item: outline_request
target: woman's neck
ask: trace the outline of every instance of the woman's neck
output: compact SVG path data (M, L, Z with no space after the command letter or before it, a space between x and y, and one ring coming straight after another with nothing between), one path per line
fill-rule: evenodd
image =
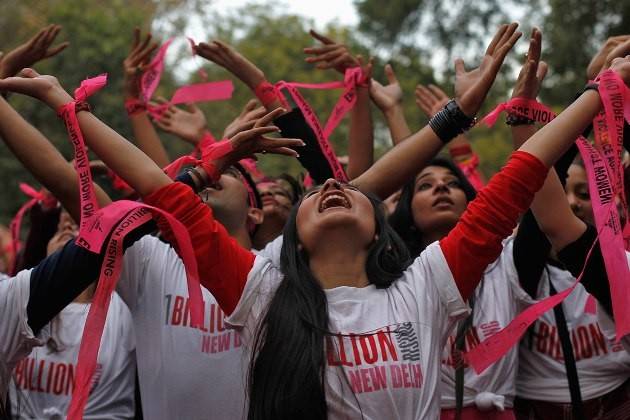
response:
M358 251L354 250L350 250L340 241L341 246L326 246L316 252L309 255L309 263L311 271L324 289L329 289L341 286L360 287L365 287L369 285L369 281L365 269L367 257L367 251L363 250Z

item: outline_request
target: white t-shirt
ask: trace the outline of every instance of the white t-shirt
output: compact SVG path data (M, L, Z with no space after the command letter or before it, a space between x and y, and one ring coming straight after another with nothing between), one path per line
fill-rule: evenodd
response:
M35 348L29 356L18 362L13 372L13 380L10 393L13 417L20 419L58 419L65 418L72 397L78 355L82 336L90 304L70 303L49 325L59 351L53 351L47 346ZM84 414L84 419L129 419L135 416L135 345L130 311L115 292L112 296L97 360L97 365Z
M464 351L468 351L509 324L524 307L533 301L520 286L513 258L513 237L504 242L504 248L498 259L486 269L482 281L474 292L473 324L466 335ZM482 392L488 392L505 397L504 406L512 407L516 389L515 385L518 366L518 348L515 346L504 356L478 376L470 366L464 370L463 407L475 405L475 397ZM455 348L456 328L450 336L442 358L442 388L441 407L446 408L456 408L455 392L455 362L451 352Z
M606 338L612 343L614 343L616 336L616 328L613 319L607 314L606 310L602 308L598 302L597 307L597 317L599 325ZM630 352L630 334L629 334L621 338L620 343L629 354Z
M244 358L239 335L234 331L226 329L223 314L216 301L206 289L202 288L204 304L204 324L200 328L191 326L186 275L184 265L172 247L151 236L145 236L125 252L124 267L117 290L131 311L135 327L138 370L144 417L151 420L162 419L216 419L237 420L242 418L245 411L245 373L248 363Z
M19 361L30 353L33 347L42 345L48 340L49 327L44 327L36 337L27 322L27 308L30 292L30 278L31 270L23 270L14 277L0 282L0 405L5 406L5 400L13 368Z
M617 388L630 377L630 355L624 351L622 346L606 338L599 327L597 315L586 313L584 309L589 295L579 283L572 293L562 303L576 363L583 401L599 397ZM517 395L522 398L563 403L571 403L567 377L555 320L554 312L550 310L543 315L524 336L520 345L520 362L517 380ZM549 277L558 293L567 288L576 280L569 272L547 264L539 285L537 295L539 299L549 296Z
M404 273L402 277L386 289L378 289L372 285L364 288L340 287L325 290L328 302L330 329L347 335L343 339L339 336L330 339L327 347L333 346L338 351L328 354L326 389L329 419L361 418L368 419L430 419L439 417L440 359L446 340L456 321L468 314L468 307L463 301L438 243L434 243L425 250ZM240 331L246 346L252 341L259 320L273 296L283 276L279 269L269 259L258 255L248 277L244 292L233 314L228 318L228 322ZM359 337L348 337L349 334L369 333Z

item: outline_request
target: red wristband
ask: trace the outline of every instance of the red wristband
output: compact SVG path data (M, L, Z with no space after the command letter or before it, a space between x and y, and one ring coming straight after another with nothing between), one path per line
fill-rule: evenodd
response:
M138 114L142 112L146 112L147 108L147 104L143 102L138 99L127 99L125 102L125 106L127 113L129 116L133 116Z
M264 80L255 88L254 92L256 96L265 107L277 100L280 100L279 93L275 86L268 82L269 81Z
M450 148L449 147L449 152L452 158L473 154L473 150L469 144L464 144L466 145L457 146Z

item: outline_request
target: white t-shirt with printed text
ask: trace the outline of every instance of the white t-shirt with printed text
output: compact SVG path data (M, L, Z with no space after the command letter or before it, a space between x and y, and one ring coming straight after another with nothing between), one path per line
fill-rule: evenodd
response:
M456 321L468 313L468 306L463 302L441 249L437 242L428 247L390 288L378 289L372 285L363 288L341 287L325 290L329 312L330 329L345 335L329 339L326 347L335 351L329 351L326 379L326 393L330 419L360 418L369 419L432 419L438 417L440 408L439 396L441 355L448 336ZM237 307L227 321L241 332L245 346L252 342L259 320L273 296L283 276L276 264L259 254L256 259Z
M71 303L50 322L51 336L55 343L56 351L49 345L35 348L30 355L18 362L13 371L13 380L10 392L13 416L17 419L60 419L66 417L75 383L77 360L83 332L90 305L85 303ZM97 360L97 365L84 413L84 419L132 419L135 413L135 346L131 314L118 295L114 293L110 303Z
M599 397L617 388L630 377L630 357L620 344L616 344L605 336L600 328L597 315L585 312L585 308L589 295L580 283L562 303L576 363L583 401ZM553 310L549 310L523 336L520 346L520 363L517 381L517 395L522 398L562 403L571 403L564 361ZM570 272L548 264L539 284L537 297L540 299L549 296L549 278L553 283L557 293L571 286L576 281Z
M525 306L533 301L520 286L513 258L513 237L504 242L504 247L500 257L485 270L483 279L474 292L473 324L466 334L464 352L469 350L508 325ZM504 407L512 407L516 389L516 378L518 366L518 350L516 346L478 376L470 366L464 369L464 379L463 407L475 405L475 397L482 392L488 392L505 397ZM449 336L442 360L442 389L441 404L443 408L456 408L455 390L455 359L451 353L454 348L457 329Z
M245 373L248 361L244 358L240 337L235 331L227 329L224 320L224 315L215 299L205 288L201 287L204 304L204 321L202 326L191 326L186 272L182 261L172 247L151 236L145 236L126 251L123 271L117 287L118 292L131 311L135 328L138 371L144 418L155 420L187 419L230 420L242 419L245 412Z
M5 400L13 368L18 362L29 354L34 347L43 345L49 337L49 327L44 327L36 337L27 322L27 307L30 294L30 279L31 269L21 271L14 277L0 281L0 405L5 406Z

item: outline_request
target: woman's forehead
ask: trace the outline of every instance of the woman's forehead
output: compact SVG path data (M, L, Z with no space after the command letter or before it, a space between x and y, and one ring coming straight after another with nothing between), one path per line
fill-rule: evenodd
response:
M424 168L416 177L416 181L426 177L433 176L440 176L449 175L454 177L458 177L452 170L446 167L435 165L431 165Z

